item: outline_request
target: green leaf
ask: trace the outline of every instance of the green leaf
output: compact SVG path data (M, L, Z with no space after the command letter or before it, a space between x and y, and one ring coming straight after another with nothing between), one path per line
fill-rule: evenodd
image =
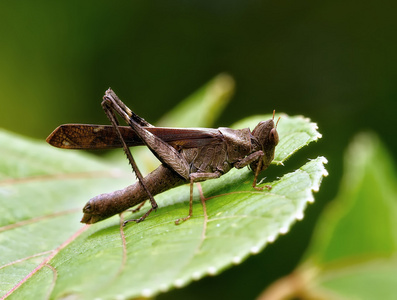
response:
M3 295L37 267L41 261L49 258L59 246L81 227L79 220L81 216L81 205L94 194L108 191L115 188L121 188L129 183L128 176L115 170L111 166L83 153L53 149L44 143L22 138L4 131L0 131L0 200L0 295Z
M345 173L342 179L339 193L333 204L329 208L321 219L309 255L316 254L316 263L321 265L339 262L337 261L377 256L389 256L397 251L397 195L396 190L397 182L395 172L393 168L394 164L384 147L374 134L360 134L354 140L346 152L345 161Z
M286 233L294 222L303 218L306 204L313 201L312 191L317 191L326 172L323 165L327 161L322 157L310 161L299 169L279 179L262 184L272 186L271 190L257 191L252 188L253 174L246 168L242 170L233 170L216 180L208 180L195 188L194 213L190 220L178 226L173 223L175 219L186 216L188 212L189 186L183 186L156 196L160 208L143 222L121 227L122 219L132 217L129 212L90 226L80 224L82 206L92 197L102 193L124 188L135 180L127 163L115 168L114 159L100 160L84 153L54 149L42 142L26 139L4 131L0 131L0 212L2 216L0 220L0 295L15 299L58 299L68 297L76 299L148 297L175 287L180 287L205 276L217 274L226 268L241 262L247 257L260 251L280 234ZM210 126L233 89L233 81L225 74L214 79L185 103L179 106L169 116L180 121L179 127L189 120L191 126ZM276 164L281 164L295 151L322 136L316 131L316 125L302 117L283 116L278 126L280 142L276 149ZM233 126L254 128L258 122L273 117L266 115L247 119ZM141 168L150 165L141 153L134 152ZM193 107L199 107L205 117L197 118L197 114L189 115ZM188 116L187 120L177 117L182 115ZM203 189L203 195L199 195L198 188ZM123 157L121 150L114 154Z
M303 264L292 274L277 282L264 293L263 298L275 288L294 291L289 295L305 295L309 298L332 299L397 299L397 189L397 179L394 167L394 163L383 145L375 134L362 133L355 138L347 150L345 157L345 170L337 197L329 206L320 217L310 246ZM297 287L296 282L301 282L302 286ZM288 282L282 286L280 282Z
M375 299L390 300L395 300L397 297L397 259L376 259L344 268L340 268L324 272L317 280L316 293L335 297L337 299L354 299L371 300Z
M397 299L397 293L397 201L397 179L392 159L375 134L364 133L357 136L349 147L345 157L345 171L338 196L321 219L308 254L312 263L322 270L314 281L318 289L326 293L330 293L347 298L366 299Z
M0 295L10 294L10 299L32 298L39 299L47 297L57 299L72 295L79 299L151 296L174 287L182 286L209 274L216 274L233 264L238 264L251 254L259 252L268 243L274 241L280 233L286 233L295 221L302 218L308 201L313 201L312 190L317 190L326 171L323 166L325 159L321 157L311 161L298 170L268 184L272 185L272 191L254 191L251 186L253 176L249 170L233 170L219 179L203 182L202 188L206 197L205 211L197 196L194 205L194 215L192 219L178 226L173 221L188 214L188 186L171 190L156 197L161 208L142 223L121 228L118 216L91 226L82 226L79 222L81 206L90 198L100 193L122 188L130 183L131 174L112 169L111 165L85 154L51 148L43 143L27 140L3 131L0 135L1 153L0 173L1 178L0 201L1 217L0 238L1 255L0 268Z

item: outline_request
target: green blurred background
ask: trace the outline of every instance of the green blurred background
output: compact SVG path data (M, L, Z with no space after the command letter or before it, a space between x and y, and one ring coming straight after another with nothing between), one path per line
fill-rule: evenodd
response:
M316 194L316 203L308 208L307 217L293 227L291 233L281 238L258 255L216 277L207 278L188 287L159 297L164 299L187 296L191 299L199 299L208 294L249 298L255 297L273 280L292 271L308 243L315 219L326 203L335 197L342 172L342 153L355 133L368 129L376 132L394 156L397 152L396 126L397 90L397 39L396 2L388 1L234 1L4 1L0 2L0 86L2 91L0 111L0 127L42 140L58 125L64 123L108 123L100 107L101 97L110 85L126 104L145 119L153 123L172 107L219 73L226 72L236 80L236 94L215 126L227 126L243 117L255 114L269 113L274 109L291 115L302 114L318 123L323 139L298 155L296 166L301 165L307 157L326 156L329 161L327 168L330 175L324 182L320 193Z

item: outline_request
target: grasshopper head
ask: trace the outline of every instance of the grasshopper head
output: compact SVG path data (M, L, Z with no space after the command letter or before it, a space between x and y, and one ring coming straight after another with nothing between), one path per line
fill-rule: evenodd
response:
M263 150L264 154L262 161L261 171L265 170L270 164L273 161L274 157L275 148L279 142L279 138L277 130L277 125L280 117L275 125L274 118L275 111L273 111L273 118L266 121L263 121L258 124L252 132L252 134L256 139L258 143L258 150ZM258 165L258 161L254 161L254 162L250 164L251 169L255 171Z

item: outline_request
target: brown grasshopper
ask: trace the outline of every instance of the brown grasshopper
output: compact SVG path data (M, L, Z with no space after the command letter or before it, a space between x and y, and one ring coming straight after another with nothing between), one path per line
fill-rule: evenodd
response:
M53 131L46 140L50 144L56 147L70 149L109 149L122 147L138 179L136 183L124 189L105 194L101 194L89 200L83 209L82 223L92 224L120 213L134 206L139 205L133 212L138 211L149 198L152 207L139 218L125 221L124 225L130 221L141 222L158 206L153 196L171 188L190 182L190 203L188 216L175 221L176 225L192 217L193 183L220 177L234 167L239 169L249 165L255 174L252 187L261 191L263 187L256 186L258 174L269 166L274 157L275 148L279 140L273 113L273 118L259 123L251 133L249 128L236 130L224 127L216 129L204 128L177 128L155 127L131 111L117 96L112 90L108 89L103 97L102 106L112 125L65 124L60 126ZM158 168L143 178L128 147L146 145L162 163ZM129 126L120 126L115 114L117 113Z

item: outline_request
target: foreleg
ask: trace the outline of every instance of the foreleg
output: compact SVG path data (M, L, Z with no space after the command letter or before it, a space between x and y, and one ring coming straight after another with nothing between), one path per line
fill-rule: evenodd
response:
M253 182L252 187L257 190L262 190L265 188L263 187L258 187L257 184L257 180L259 173L261 170L263 161L262 159L264 155L263 151L259 150L245 157L245 158L234 164L234 167L238 169L242 168L258 160L258 163L256 168ZM272 188L269 186L265 186L266 188L270 190Z

